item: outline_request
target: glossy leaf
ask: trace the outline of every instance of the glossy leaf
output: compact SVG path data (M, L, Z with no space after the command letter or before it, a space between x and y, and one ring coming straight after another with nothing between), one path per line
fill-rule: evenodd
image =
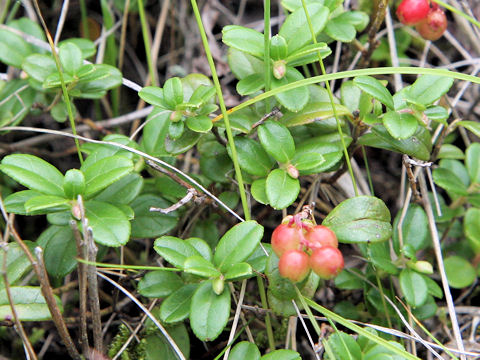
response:
M204 115L201 116L189 117L188 117L186 121L186 124L190 130L201 133L205 133L210 131L212 127L213 126L212 121L208 116Z
M465 155L461 149L454 145L450 144L443 144L440 148L440 150L437 157L440 159L458 159L463 160L465 157Z
M144 360L155 360L159 359L166 360L177 360L178 356L172 348L171 344L168 341L163 334L158 331L152 333L150 331L148 334L144 339L145 356ZM168 326L164 326L170 336L177 345L187 360L190 358L190 345L189 334L184 323L180 323Z
M24 206L27 214L31 214L36 213L36 214L43 213L53 212L61 210L66 210L70 208L69 204L69 199L62 197L50 195L41 195L32 198L25 202Z
M9 290L13 301L18 318L17 319L21 321L44 321L52 319L49 309L43 296L40 287L22 286L12 286ZM5 289L0 290L0 318L4 319L8 318L13 319L13 315L11 310L11 306ZM56 295L55 298L56 302L60 309L62 309L62 305L60 300Z
M309 92L307 87L301 87L291 90L285 91L275 95L275 98L285 107L291 111L298 111L302 110L307 103L309 99ZM272 89L274 89L287 84L290 83L301 80L305 77L296 69L291 67L287 67L286 75L281 79L272 78Z
M78 69L82 66L83 56L82 58L82 53L79 47L73 43L68 42L62 44L59 46L58 55L64 71L72 75L76 74Z
M435 184L454 194L466 196L467 194L467 187L455 173L446 168L440 167L433 170L433 177Z
M172 155L177 155L185 152L192 148L197 142L201 136L201 133L194 132L188 129L184 130L180 138L174 140L169 137L166 138L165 144L165 148L168 153Z
M0 61L8 65L20 68L24 58L28 56L32 51L30 46L23 38L16 34L12 32L5 29L0 29Z
M252 139L244 137L235 137L235 143L240 167L251 175L260 176L266 176L273 165L274 162L259 143ZM230 147L226 147L231 158L232 156Z
M131 226L129 221L125 214L118 208L108 203L92 200L85 202L85 209L86 217L89 221L89 225L93 231L93 239L100 244L113 247L124 245L127 243L130 237Z
M449 285L453 288L459 289L464 288L470 286L474 282L476 278L476 274L475 269L470 262L463 258L459 256L451 256L444 259L444 264L447 277Z
M211 248L206 241L200 238L196 237L193 237L189 238L184 240L184 241L189 244L197 250L203 258L211 262L213 257Z
M265 78L262 74L258 73L254 73L245 77L238 82L236 86L237 92L241 95L249 95L254 93L264 88L265 84Z
M269 202L266 192L266 178L260 178L262 179L258 179L253 182L250 189L251 193L255 200L263 204L268 204Z
M22 69L31 77L37 81L43 83L48 76L52 73L56 71L56 65L54 60L51 56L40 54L32 54L26 58L22 64Z
M388 240L391 237L392 229L390 222L390 212L382 200L372 196L359 196L345 200L338 205L326 216L322 224L334 231L339 241L347 243L366 242L379 242Z
M261 356L260 352L257 346L253 343L246 341L241 341L234 346L231 351L229 357L230 360L243 360L247 359L252 360L259 360Z
M227 45L241 51L259 58L263 58L264 48L264 40L263 35L259 32L255 30L248 28L240 26L234 25L230 25L223 27L222 34L222 41Z
M359 76L353 79L353 83L357 86L363 91L370 95L385 105L389 108L393 110L394 106L393 97L383 84L378 80L370 76Z
M428 224L428 219L424 209L420 206L415 204L410 204L402 224L403 245L411 245L416 252L427 247L429 243L430 236ZM399 254L400 248L398 225L399 220L401 216L401 212L399 212L394 220L393 229L393 244L397 254Z
M404 113L400 113L393 111L389 111L383 115L383 123L385 127L392 137L399 139L406 139L413 135L417 129L418 123L416 118L412 114Z
M230 293L228 287L225 287L224 291L219 295L215 294L212 289L212 285L210 281L204 281L198 288L193 295L191 303L190 320L191 327L195 335L202 341L211 341L216 339L226 326L230 313L230 301L231 303Z
M302 171L306 171L317 168L327 161L325 160L323 155L315 152L300 152L298 155L297 152L292 159L291 163L297 170Z
M328 57L332 53L331 49L326 45L328 44L321 42L317 42L319 43L306 45L290 54L285 59L288 66L295 67L300 66L312 63L318 61L319 53L322 59Z
M161 298L169 295L183 286L183 282L179 276L173 272L161 270L148 272L139 282L138 285L138 292L143 296L155 298Z
M300 191L300 185L299 180L292 178L284 169L274 169L268 176L266 182L266 192L269 203L274 209L284 209L293 203L297 198Z
M27 214L25 207L25 203L32 198L43 195L37 191L31 190L23 190L11 194L5 198L4 203L6 211L10 213L25 215L34 215L32 214Z
M443 77L432 75L422 75L408 88L407 93L408 98L414 100L414 101L424 105L429 105L433 103L446 93L451 87L454 81L454 79L450 77Z
M8 155L3 158L0 165L0 170L11 177L18 182L26 187L48 195L64 196L63 185L63 176L55 167L44 160L32 155L24 154L15 154L11 155Z
M462 126L476 135L480 137L480 123L473 121L463 120L458 122L459 123L457 124Z
M146 102L159 108L164 109L174 110L174 107L170 107L170 105L165 101L164 96L164 92L162 88L152 86L148 86L141 89L138 93L139 97Z
M254 275L253 272L252 268L249 263L241 262L239 263L233 264L224 274L225 280L228 281L236 281L248 278Z
M141 142L142 149L147 153L153 156L157 156L167 155L167 151L165 147L165 142L170 122L169 118L170 112L168 111L154 108L147 118L145 126L143 130L143 136Z
M467 169L470 179L472 183L480 183L480 143L473 143L467 148L466 153L465 165Z
M66 197L70 199L76 199L79 194L83 194L85 190L86 185L85 184L85 179L84 175L80 170L76 169L69 169L65 174L63 185L64 192Z
M427 300L428 292L426 283L423 276L412 270L408 268L406 268L401 271L399 278L400 287L403 293L408 304L414 307L422 306Z
M300 360L301 358L299 353L295 351L286 349L279 349L264 355L261 358L261 360Z
M280 122L288 127L303 125L331 118L334 116L331 104L326 102L314 102L308 104L303 108L301 112L288 112L278 121ZM335 104L335 109L338 116L350 115L350 110L344 106L339 104Z
M288 53L288 48L286 40L280 35L278 34L270 38L270 55L271 59L275 60L279 60L284 59L287 57Z
M345 21L339 16L329 20L325 28L325 34L329 36L335 40L347 43L355 39L356 31L355 27L351 24Z
M191 304L192 298L196 290L197 290L198 284L187 284L175 291L166 298L162 303L160 309L160 318L163 322L168 323L173 323L181 321L188 317L190 313Z
M294 140L288 129L280 123L275 121L267 121L258 127L258 136L261 143L266 152L280 163L288 163L295 153L295 147Z
M263 61L253 56L235 48L230 47L227 54L228 62L230 69L237 79L242 79L250 75L264 72ZM262 41L263 43L263 36Z
M194 255L201 256L201 255L193 246L181 239L171 236L163 236L163 237L156 239L154 243L154 247L155 251L163 257L170 263L176 267L183 268L184 263L187 258Z
M352 336L340 331L338 331L331 335L328 340L328 344L330 348L334 354L336 360L358 360L362 359L362 353L359 345Z
M53 225L42 232L37 241L37 244L43 248L43 255L46 268L49 275L53 277L62 278L74 270L77 265L77 249L73 231L69 225L65 226L57 226Z
M124 177L109 186L97 195L95 197L96 200L104 201L109 202L116 204L128 204L137 198L143 186L144 182L143 177L136 173L130 173ZM133 234L133 228L132 231Z
M168 105L170 109L175 109L177 105L181 104L184 100L182 83L179 77L172 77L167 80L164 84L163 89L163 99Z
M184 263L183 266L185 272L196 275L206 278L214 278L220 276L221 274L213 265L211 262L198 255L194 255L187 258Z
M259 243L263 235L264 228L255 221L245 221L234 226L223 235L218 244L215 251L213 262L218 269L223 272L229 269L231 265L242 262L248 258L255 250Z

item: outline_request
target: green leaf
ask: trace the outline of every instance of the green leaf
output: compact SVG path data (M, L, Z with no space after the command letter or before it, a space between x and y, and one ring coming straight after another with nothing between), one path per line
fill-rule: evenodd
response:
M457 124L462 126L473 133L477 136L480 137L480 123L475 121L471 121L463 120L464 121L459 121Z
M239 163L241 168L250 174L261 177L266 176L273 165L274 162L259 143L252 139L244 137L235 137L235 144ZM232 156L230 148L228 145L227 150L231 158Z
M446 168L440 167L433 170L433 179L436 185L441 187L446 190L454 194L465 196L467 195L467 187L457 175L453 172Z
M218 269L223 272L229 269L231 265L242 262L248 258L255 250L259 243L263 235L264 227L253 221L246 221L236 225L226 232L219 241L214 254L213 262Z
M480 209L471 207L467 210L464 217L463 224L464 232L472 248L476 254L480 253Z
M412 246L415 251L425 249L429 244L430 234L429 236L428 218L423 208L416 204L410 204L405 217L403 220L402 226L403 244ZM393 234L392 239L395 250L399 255L400 245L398 227L398 223L402 214L400 211L395 218L393 226Z
M79 47L73 43L69 42L60 45L59 48L58 55L64 71L72 75L76 75L77 71L82 65L83 60L82 53Z
M22 321L44 321L52 319L49 309L43 296L40 287L22 286L12 286L9 290L16 312L17 320ZM4 319L8 318L13 319L13 315L11 310L11 306L5 289L0 290L0 318ZM62 311L62 305L60 299L56 296L54 296L57 304Z
M190 325L195 335L202 341L213 341L219 336L227 324L230 313L230 304L231 302L230 293L227 286L219 296L215 294L212 289L212 285L210 281L204 281L198 288L192 298L190 314Z
M163 237L156 239L154 243L154 250L159 254L166 260L173 265L178 268L183 268L185 260L189 257L194 255L201 256L201 254L191 245L187 242L181 239L171 236L163 236Z
M114 155L116 156L107 157L87 166L83 165L80 170L84 173L86 186L85 195L86 198L92 197L96 193L124 177L133 171L133 164L131 160L125 157Z
M251 55L237 49L230 47L227 54L228 62L230 69L237 79L242 79L250 75L258 73L262 73L264 70L264 65L263 61ZM262 37L262 43L263 41L263 35Z
M162 109L166 109L173 110L176 108L174 107L170 107L168 103L164 100L164 90L158 87L153 86L149 86L141 89L138 93L139 97L149 104L153 105Z
M440 299L443 298L443 292L442 288L438 285L436 281L432 279L427 276L423 275L425 282L426 280L428 292L431 295L436 297Z
M173 350L171 345L165 337L165 336L158 331L151 333L149 328L148 331L147 329L148 335L143 339L142 337L142 343L144 340L145 356L144 360L155 360L159 359L166 360L177 360L178 356ZM184 323L179 323L165 327L168 333L173 340L177 345L187 360L190 358L190 345L189 334Z
M177 105L183 103L184 98L183 93L183 89L181 80L177 77L172 77L167 80L164 84L163 89L163 99L168 105L170 109L175 109Z
M263 204L268 204L269 202L266 192L266 178L260 178L262 179L258 179L253 182L250 189L251 193L255 200Z
M0 61L10 66L20 68L23 61L32 51L31 46L21 37L17 35L12 32L5 29L0 29Z
M184 263L183 268L184 268L184 272L200 276L206 278L212 278L219 277L221 274L213 265L212 263L201 256L197 255L194 255L187 258Z
M302 110L307 103L309 99L309 91L307 87L299 87L294 89L286 91L280 93L275 95L275 97L280 103L282 105L291 111L298 111ZM294 68L287 66L287 70L285 76L280 79L272 78L272 89L274 89L287 84L304 79L303 75L299 71Z
M85 184L85 179L84 175L80 170L76 169L69 169L65 174L63 185L63 189L66 197L70 199L76 199L77 196L84 193L86 185Z
M26 154L14 154L5 156L1 162L0 169L2 171L24 186L33 190L35 190L45 194L59 196L64 196L63 185L63 175L51 164L35 156Z
M179 276L171 271L158 270L149 272L142 278L138 284L138 292L143 296L155 298L160 298L168 296L183 286L183 282Z
M443 144L440 148L440 150L437 156L438 159L458 159L462 160L466 157L465 156L462 150L456 146L451 144Z
M314 152L300 152L299 154L295 153L295 155L292 159L291 163L297 170L302 171L306 171L317 168L327 161L322 154Z
M237 281L245 279L250 277L254 275L252 268L250 264L244 262L240 262L240 263L233 264L224 274L225 280L228 281Z
M355 27L351 23L345 22L343 18L342 20L341 15L329 20L325 28L325 34L326 34L335 40L347 43L352 41L355 39L356 31Z
M442 123L446 125L446 120L447 120L449 116L448 112L444 107L436 105L434 105L428 108L423 112L425 116L426 116L431 120Z
M51 56L40 54L34 54L25 58L22 64L22 68L30 77L39 82L43 83L47 77L51 74L56 71L56 65L54 60Z
M427 300L428 293L427 286L423 276L412 270L408 268L404 268L400 273L399 278L400 287L403 293L408 304L414 307L418 307L423 305Z
M70 43L76 45L81 51L82 55L82 59L85 59L95 55L96 51L96 47L94 43L90 40L85 38L70 38L65 40L61 41L61 45Z
M383 123L385 127L392 137L399 139L404 139L408 138L414 134L418 126L417 118L413 115L408 113L399 113L395 111L389 111L384 114Z
M320 53L321 58L324 59L332 53L331 49L328 47L326 43L320 42L319 43L306 45L292 53L288 55L285 59L288 66L295 67L300 66L312 63L318 61L318 54Z
M281 36L286 40L289 54L309 43L312 41L312 35L306 19L304 8L299 8L288 16L280 29L279 34ZM310 19L316 19L312 23L315 36L324 28L328 21L329 9L318 3L308 4L307 9Z
M144 151L150 155L157 157L167 155L167 151L165 147L165 142L167 135L170 122L169 118L170 112L162 109L155 108L149 115L146 120L146 124L143 130L143 136L141 142L141 146Z
M187 284L175 291L164 300L161 305L160 310L160 318L163 322L168 323L173 323L185 320L189 316L192 298L199 285L197 284Z
M40 213L55 212L61 210L66 210L70 208L69 204L69 199L62 197L50 195L41 195L32 198L26 201L24 206L27 214L37 213L36 214Z
M301 358L299 353L295 351L291 350L283 349L279 349L264 355L261 358L261 360L300 360Z
M263 58L264 50L264 39L263 35L259 32L255 30L241 26L233 25L228 25L223 28L222 33L222 40L226 45L234 48L241 51L259 58Z
M409 99L424 105L429 105L433 103L446 93L447 93L453 84L454 79L450 77L444 77L432 75L422 75L408 88L406 93Z
M53 225L42 232L37 241L37 244L43 248L43 255L46 268L49 275L53 277L62 278L64 277L74 270L77 265L77 249L74 234L70 226L59 226Z
M177 139L172 139L167 136L165 143L165 148L168 153L172 155L177 155L183 153L187 151L194 146L201 137L201 133L194 132L186 128L183 132L181 137Z
M322 155L325 161L315 167L308 170L300 170L300 175L314 174L327 171L335 167L343 157L343 147L340 141L332 142L327 142L321 137L315 137L302 142L297 148L295 158L303 156L303 154L316 153ZM351 142L351 138L345 136L344 140L347 148Z
M330 212L322 223L322 225L329 227L336 235L339 241L346 243L369 242L379 242L388 240L392 233L392 228L390 222L390 212L382 200L372 196L358 196L343 201Z
M293 179L284 169L274 169L268 176L266 182L266 192L269 203L275 210L284 209L293 203L297 198L300 191L300 184L298 179Z
M142 194L132 201L131 205L136 217L132 221L132 237L139 238L151 238L163 235L173 229L177 224L178 220L178 216L177 212L173 212L165 214L155 211L150 211L150 207L168 208L171 204L161 197L151 194Z
M463 258L459 256L449 256L444 261L444 265L449 285L453 288L460 289L467 287L473 284L476 278L476 274L475 269L470 262Z
M331 350L334 354L336 360L359 360L363 358L361 350L358 344L352 336L340 331L338 331L331 335L328 340L328 344Z
M128 204L137 198L143 186L144 182L143 177L136 173L130 173L124 177L109 186L97 195L95 197L96 200L108 202L115 204ZM132 229L132 235L134 232L133 227Z
M295 153L295 146L293 138L288 129L282 124L276 121L267 121L258 127L258 137L264 149L266 150L268 154L281 163L288 163Z
M205 115L200 115L202 116L188 117L186 121L186 125L193 131L201 133L205 133L210 131L212 127L213 126L212 121L209 117Z
M13 243L8 243L8 250L4 252L5 248L0 251L0 264L5 264L6 275L10 286L15 284L18 281L31 269L32 265L22 248L16 243L12 242ZM25 245L33 252L35 244L28 240L24 241ZM0 279L0 289L6 288L5 287L3 275ZM5 262L5 254L7 258Z
M131 227L127 217L119 208L108 203L92 200L85 202L86 217L89 221L89 225L93 231L93 237L96 242L103 245L114 247L124 245L128 242L130 235Z
M390 93L382 83L378 80L370 76L359 76L353 79L353 83L357 86L363 91L370 95L385 105L392 110L394 109L394 104L392 95Z
M284 59L287 57L288 53L288 48L286 40L281 35L277 34L270 39L270 55L271 59L275 60L279 60Z
M253 343L247 341L243 341L236 344L232 349L229 356L229 360L243 360L247 359L252 360L259 360L261 356L260 352L257 346Z
M467 148L466 152L465 165L467 169L470 179L472 183L480 183L480 143L473 143Z
M237 83L236 88L238 93L243 96L252 94L264 88L265 84L265 76L259 73L254 73L243 78Z
M193 237L189 238L184 240L184 241L192 246L199 252L202 257L210 262L211 260L212 262L212 251L210 245L204 240L200 238L196 237Z
M5 198L4 203L6 211L10 213L25 215L34 215L32 214L27 214L25 207L25 203L32 198L37 196L41 196L42 194L36 191L32 190L22 190L24 191L19 191L9 195Z
M79 79L79 83L75 89L79 91L78 98L97 99L105 95L106 91L117 87L122 84L122 74L116 67L104 64L94 64L95 69L89 76Z

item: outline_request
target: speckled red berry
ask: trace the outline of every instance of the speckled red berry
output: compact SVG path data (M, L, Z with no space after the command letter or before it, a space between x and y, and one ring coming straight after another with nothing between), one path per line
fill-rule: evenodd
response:
M313 249L318 248L324 246L331 246L337 248L338 246L338 241L336 236L334 232L327 227L322 225L316 225L306 231L305 238L309 242L309 247Z
M426 18L422 21L416 25L416 29L424 39L434 41L438 39L442 36L445 31L447 27L447 19L445 14L443 10L438 7L434 9L431 9Z
M398 18L403 24L408 25L414 25L426 18L430 9L429 0L403 0L400 4L397 9L396 14Z
M331 246L324 246L319 248L315 249L310 257L309 262L311 269L320 277L324 279L330 279L336 277L342 270L344 266L344 261L342 253L336 248Z
M299 282L305 279L308 274L310 270L309 261L309 256L304 252L300 250L288 250L281 256L278 265L279 272L282 277L290 279L293 282Z
M302 230L297 227L295 223L291 224L283 223L276 227L272 234L271 241L272 248L276 255L280 257L288 250L296 250L300 248L301 232Z

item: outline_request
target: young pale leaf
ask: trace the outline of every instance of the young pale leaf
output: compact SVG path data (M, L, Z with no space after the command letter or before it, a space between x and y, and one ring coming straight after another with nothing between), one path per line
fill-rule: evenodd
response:
M457 175L453 172L446 168L440 167L433 170L433 177L435 184L452 193L457 194L463 196L467 196L467 187Z
M282 124L276 121L267 121L258 127L258 136L261 143L266 152L280 163L288 163L295 153L295 146L293 138L288 129Z
M171 271L158 270L149 272L142 278L138 284L138 292L143 296L155 298L160 298L168 296L172 293L180 288L184 285L183 282L179 276Z
M336 235L339 241L346 243L369 242L379 242L388 240L392 232L392 227L390 223L390 212L383 201L373 196L359 196L345 200L338 205L327 215L322 225L329 227Z
M247 341L243 341L236 344L232 349L229 356L229 360L243 360L247 359L252 360L260 360L261 355L259 350L257 346L253 343Z
M43 83L48 76L52 73L56 71L56 65L54 60L51 56L40 54L34 54L27 57L22 64L22 68L30 77L39 82Z
M51 314L41 291L40 287L22 286L12 286L9 290L15 309L18 321L45 321L51 319ZM1 289L0 292L0 318L4 319L8 318L13 320L14 316L12 313L11 305L5 289ZM60 299L56 296L54 296L57 304L62 311L62 305Z
M206 278L212 278L219 277L221 274L213 265L212 263L201 256L197 255L194 255L187 258L184 263L183 267L185 272L196 275Z
M183 268L185 260L189 257L194 255L201 256L201 255L193 246L181 239L175 237L169 236L163 236L163 237L156 239L154 243L154 250L170 263L176 267Z
M81 50L78 46L70 42L64 43L59 46L58 54L63 70L72 75L76 74L78 69L82 66L83 59Z
M245 77L238 82L236 86L237 92L241 95L249 95L254 93L264 88L265 84L265 78L263 74L258 73L254 73Z
M286 40L280 35L277 34L270 39L270 55L271 59L276 60L286 59L288 52L288 48Z
M69 169L65 174L63 185L64 192L66 197L70 199L76 199L79 194L83 194L85 190L86 185L85 184L85 179L84 175L80 170L76 169Z
M427 300L428 292L427 285L422 275L408 268L406 268L401 271L399 278L400 287L403 293L408 304L414 307L422 306Z
M255 200L263 204L267 205L269 202L266 192L266 178L262 178L254 181L251 186L251 193Z
M339 16L329 20L325 28L325 34L326 34L335 40L347 43L352 41L355 37L356 31L355 27L351 24L347 22Z
M0 61L8 65L13 66L17 68L21 68L22 63L25 58L32 52L32 48L23 38L16 34L12 32L5 29L0 29Z
M122 84L122 74L116 67L105 64L95 64L95 69L88 77L79 79L79 85L74 89L78 89L80 93L77 96L81 98L94 99L100 98L105 95L106 91L117 87Z
M275 97L280 103L282 105L291 111L299 111L303 109L308 102L309 98L309 91L307 87L300 87L292 90L285 91L275 95ZM280 79L272 78L272 89L300 80L304 79L303 75L299 71L292 67L288 66L284 77Z
M447 93L453 84L454 79L450 77L444 77L432 75L422 75L409 87L406 93L409 99L424 105L429 105L433 103L446 93Z
M423 275L423 277L427 285L428 293L431 295L436 297L440 299L443 298L443 292L442 288L438 285L436 281L427 276Z
M462 257L458 256L449 256L444 261L445 270L449 284L452 288L461 289L472 285L476 278L476 274L475 269L469 261Z
M129 241L131 228L130 223L125 213L115 206L105 202L90 200L85 203L86 218L89 220L89 224L93 231L93 239L100 244L113 247L124 245Z
M0 170L18 182L26 187L48 195L64 196L63 185L63 175L51 164L35 156L26 154L14 154L5 156L1 162L0 166Z
M394 103L392 95L390 93L382 83L376 79L370 76L359 76L353 79L354 84L358 86L360 89L373 97L385 105L392 110L394 109Z
M322 154L314 152L300 152L299 154L295 153L295 155L292 159L291 163L297 170L302 171L306 171L317 168L327 161Z
M67 275L74 270L77 265L77 259L76 261L77 252L76 243L73 231L70 226L54 226L56 225L48 227L39 237L37 241L38 246L42 247L45 265L49 275L56 278L61 278Z
M211 341L216 339L225 327L229 319L231 301L229 288L225 287L224 291L219 295L215 294L213 290L211 281L204 281L198 288L192 297L190 315L190 324L193 331L198 338L203 341Z
M480 137L480 123L473 121L464 120L457 123L457 124L462 126L476 135Z
M268 176L266 182L266 192L269 203L273 208L278 210L286 208L295 201L300 191L300 185L299 180L292 178L284 169L274 169Z
M204 133L206 133L210 131L212 127L213 126L212 121L208 116L204 115L201 116L189 117L188 117L186 121L186 126L187 124L188 128L195 132Z
M234 264L242 262L248 258L255 250L259 243L263 235L264 227L253 221L246 221L236 225L226 232L219 241L214 254L213 262L218 269L223 272L229 269Z
M87 166L83 165L80 170L82 171L85 177L85 181L86 187L84 195L88 198L127 175L133 171L133 162L126 157L114 155L116 156L107 157Z
M312 42L312 35L306 18L304 8L299 8L287 17L287 18L280 29L279 34L281 36L286 40L288 48L288 53L290 54L307 44ZM308 4L307 9L310 19L316 19L312 23L315 36L324 28L328 21L329 11L326 7L318 3Z
M162 109L175 110L175 107L170 107L168 103L164 100L164 90L158 87L149 86L141 89L138 93L139 97L149 104L153 105Z
M160 318L163 322L168 323L173 323L177 322L182 321L189 316L190 312L191 302L193 296L199 284L187 284L175 291L166 298L162 303L160 309Z
M320 53L321 58L324 59L332 53L331 49L328 47L326 43L320 42L319 43L306 45L303 47L288 55L289 56L285 58L286 64L292 67L295 67L312 63L318 61L318 54Z
M467 148L466 153L465 166L466 166L470 179L472 183L480 183L480 143L473 143Z
M235 143L240 167L248 173L257 176L266 176L273 165L274 162L259 143L252 139L244 137L235 137ZM227 147L228 154L232 157L230 147Z
M464 232L472 248L476 254L480 253L480 209L472 207L467 210L464 217L463 224Z
M233 25L228 25L223 28L222 33L222 40L226 45L246 53L254 56L258 58L263 58L264 50L264 39L263 35L259 32L255 30L241 26Z
M241 51L235 48L229 47L227 55L228 62L230 69L237 79L242 79L250 75L264 72L264 65L263 61L251 55Z
M391 136L396 139L406 139L413 135L416 131L418 124L416 117L414 115L406 113L399 113L395 111L389 111L384 114L383 123L385 127Z
M462 160L466 157L462 150L458 147L454 145L450 144L443 144L440 148L440 150L437 156L438 159L453 159Z
M241 263L237 263L232 265L225 273L224 276L226 281L237 281L245 279L250 277L254 275L253 272L252 268L249 263L242 262Z
M167 80L164 85L163 90L164 101L167 103L170 109L175 109L177 105L183 103L184 98L183 93L183 89L181 80L177 77L172 77Z

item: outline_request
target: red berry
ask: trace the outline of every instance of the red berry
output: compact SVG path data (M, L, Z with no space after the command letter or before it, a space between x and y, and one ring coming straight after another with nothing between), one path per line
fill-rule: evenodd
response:
M324 279L330 279L336 276L340 273L344 266L344 261L342 253L336 248L331 246L323 246L323 247L315 249L310 257L309 264L313 271L320 277Z
M299 282L305 279L308 274L310 270L309 262L309 258L307 254L300 250L288 250L281 256L278 264L278 268L281 276L289 279L294 282Z
M336 236L334 232L327 227L322 225L317 225L309 229L308 229L305 235L305 239L310 243L309 246L314 249L324 246L330 246L338 248L338 241Z
M430 9L429 0L403 0L397 9L396 14L400 21L405 25L414 25L427 17Z
M271 241L272 248L276 255L280 257L288 250L296 250L300 247L301 231L294 223L290 225L287 223L282 223L274 230L272 234Z
M443 10L438 7L434 9L432 8L425 19L416 25L416 29L424 39L434 41L438 39L442 36L445 31L447 27L447 19L445 14Z

